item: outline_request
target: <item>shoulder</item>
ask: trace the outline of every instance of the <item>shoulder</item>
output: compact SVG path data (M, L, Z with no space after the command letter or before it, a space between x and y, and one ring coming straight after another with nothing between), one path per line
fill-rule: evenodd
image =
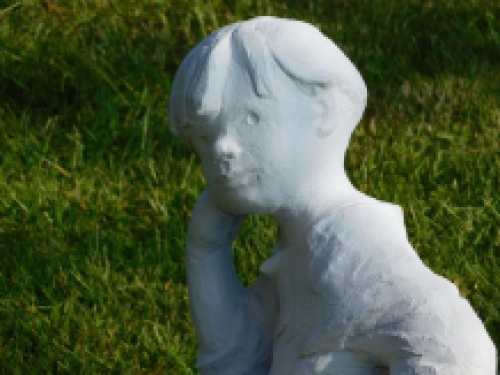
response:
M353 203L342 207L331 214L325 217L316 224L309 233L307 238L309 245L313 248L317 247L334 238L345 246L358 248L367 246L372 247L380 247L409 245L404 220L404 216L403 211L400 206L370 198L365 200Z

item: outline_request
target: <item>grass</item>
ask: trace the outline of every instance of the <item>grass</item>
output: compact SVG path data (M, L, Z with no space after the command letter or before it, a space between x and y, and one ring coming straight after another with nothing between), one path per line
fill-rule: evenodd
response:
M344 49L365 76L370 94L369 107L353 138L346 165L354 184L374 197L403 205L411 241L429 267L456 283L483 320L496 343L500 345L500 229L500 143L500 4L495 0L434 1L360 0L250 0L176 1L86 0L0 1L0 374L82 373L87 374L195 374L196 345L187 305L184 260L184 237L191 208L204 183L197 157L168 133L167 106L173 74L186 53L209 32L228 23L263 14L303 19L318 26ZM258 266L270 252L276 228L266 217L252 217L237 241L236 254L239 275L248 285L258 274Z

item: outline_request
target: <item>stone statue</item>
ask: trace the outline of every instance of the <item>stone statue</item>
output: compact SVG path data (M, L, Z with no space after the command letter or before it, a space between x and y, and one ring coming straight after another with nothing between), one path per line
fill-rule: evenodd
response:
M369 197L354 188L344 171L344 156L350 137L366 106L367 90L359 72L335 44L314 27L299 21L269 17L260 17L221 28L207 37L188 54L175 77L170 102L170 123L172 132L194 148L201 158L203 171L208 186L200 196L193 211L187 236L187 261L189 300L199 344L198 366L202 375L304 375L308 374L391 375L496 375L496 349L481 321L453 284L430 271L422 262L408 241L401 208ZM275 219L279 226L279 235L272 257L261 266L262 275L251 288L244 287L237 278L233 263L232 244L247 214L265 214Z

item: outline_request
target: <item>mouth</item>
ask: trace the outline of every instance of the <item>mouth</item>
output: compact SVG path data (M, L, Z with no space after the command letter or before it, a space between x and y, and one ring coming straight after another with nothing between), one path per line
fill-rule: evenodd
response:
M216 176L212 181L211 185L213 186L227 188L238 188L246 186L255 184L260 180L260 176L256 170L253 170L246 172L223 174Z

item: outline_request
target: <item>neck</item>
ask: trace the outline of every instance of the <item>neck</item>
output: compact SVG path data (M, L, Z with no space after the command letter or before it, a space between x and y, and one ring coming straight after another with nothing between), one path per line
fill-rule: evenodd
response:
M343 170L342 173L338 173L329 178L325 178L323 173L320 179L310 179L308 184L298 191L297 196L288 207L281 208L275 213L271 215L277 222L279 226L279 236L278 240L281 246L288 247L302 240L304 237L319 220L346 205L364 199L369 199L366 195L356 189L351 183Z

